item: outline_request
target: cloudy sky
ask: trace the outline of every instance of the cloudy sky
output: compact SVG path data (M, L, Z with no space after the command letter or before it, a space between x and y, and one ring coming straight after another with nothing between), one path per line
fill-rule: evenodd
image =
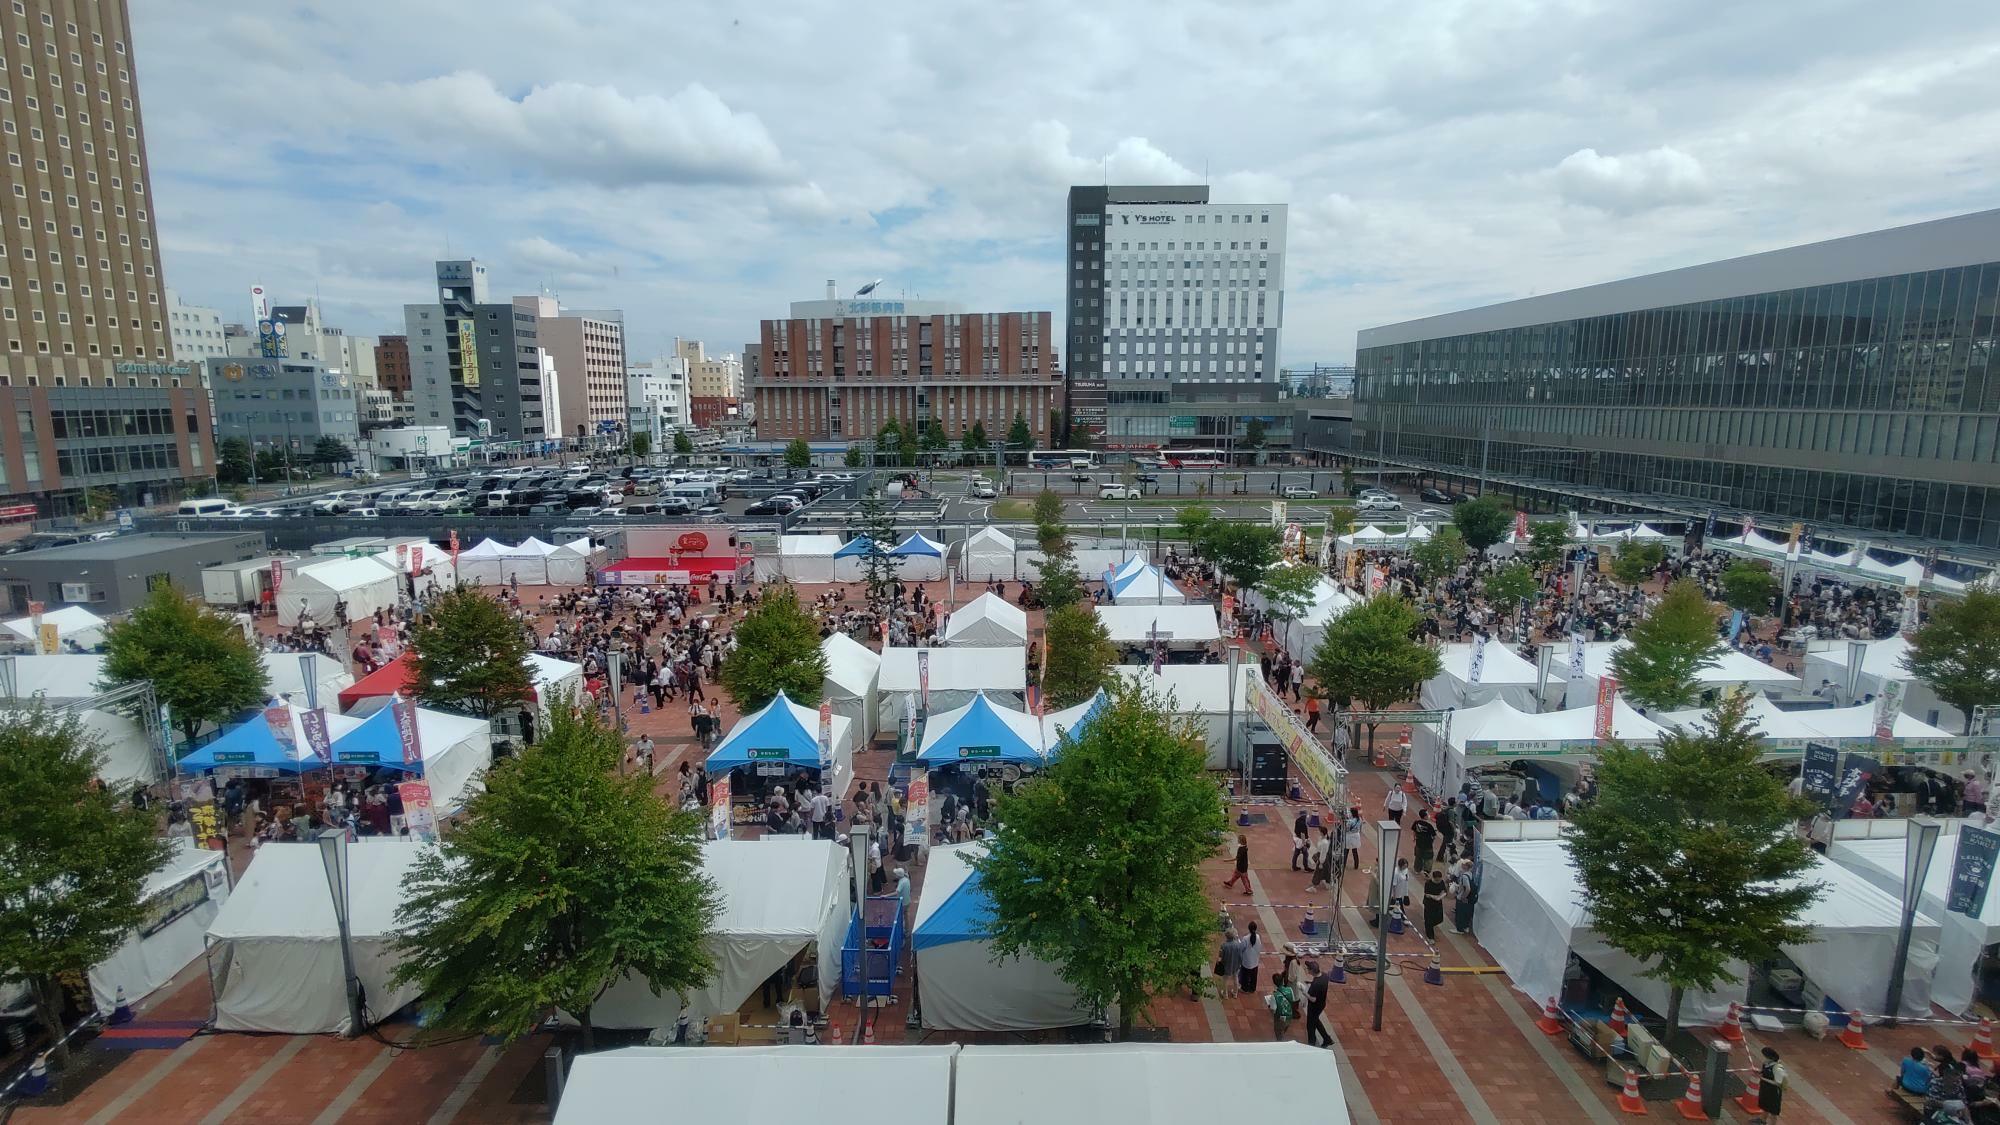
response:
M976 308L1060 308L1065 189L1072 183L1212 182L1217 201L1289 203L1292 224L1283 361L1349 362L1358 327L2000 204L2000 5L1959 0L1800 0L1766 5L1702 0L1430 0L1233 4L1083 3L663 4L653 0L372 0L220 6L209 0L132 0L136 50L167 277L185 299L243 318L253 280L287 302L318 294L330 320L360 334L402 330L401 304L426 298L436 257L480 257L501 296L550 288L572 307L623 307L636 359L687 335L731 351L789 302L881 277L886 292L961 300Z

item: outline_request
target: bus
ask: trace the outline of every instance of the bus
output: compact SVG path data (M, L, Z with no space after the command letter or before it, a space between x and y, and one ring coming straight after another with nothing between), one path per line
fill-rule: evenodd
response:
M1101 462L1100 455L1094 451L1088 450L1054 449L1038 449L1030 451L1029 467L1046 469L1057 468L1071 468L1088 469L1100 467Z
M1158 451L1163 467L1175 469L1201 469L1224 468L1229 464L1225 451L1215 448L1171 448Z

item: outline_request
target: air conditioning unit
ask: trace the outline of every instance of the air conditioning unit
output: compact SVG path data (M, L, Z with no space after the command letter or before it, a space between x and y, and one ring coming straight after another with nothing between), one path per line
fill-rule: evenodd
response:
M91 601L91 585L87 583L62 583L61 588L62 601L71 603Z

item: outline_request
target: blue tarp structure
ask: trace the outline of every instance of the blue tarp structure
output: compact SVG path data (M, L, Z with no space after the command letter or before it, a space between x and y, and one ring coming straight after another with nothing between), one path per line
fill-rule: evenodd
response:
M214 740L178 759L178 768L185 772L195 772L230 766L271 768L290 775L325 765L310 749L300 721L301 711L294 707L291 712L294 744L289 750L273 734L262 710L251 710L241 715ZM358 725L357 721L330 711L326 716L329 739L336 745Z
M921 917L911 935L910 947L917 951L960 942L986 940L993 917L993 903L969 855L955 864L953 873L963 880L944 893L942 901L932 908L927 900L919 912ZM967 849L983 852L983 845L976 849Z
M856 536L834 553L835 558L865 557L884 553L883 548L869 536Z
M416 773L423 773L423 762L404 763L401 738L395 725L393 707L383 707L348 734L331 742L334 764L378 766Z
M788 771L795 767L832 771L828 780L833 792L842 792L851 769L851 719L837 713L831 717L831 759L823 763L817 734L819 718L817 711L792 702L782 692L762 710L739 721L708 758L703 768L712 775L758 764L779 763Z
M946 550L944 545L928 539L920 533L913 533L890 551L890 555L897 557L907 557L914 556L943 558Z
M1159 603L1180 603L1185 601L1185 595L1167 579L1157 567L1149 564L1114 576L1109 583L1113 600L1130 600Z
M1031 714L995 707L981 691L968 705L929 719L918 761L934 767L960 761L1007 762L1040 765L1044 760L1039 741L1038 724Z
M923 888L915 909L910 941L922 986L922 1024L925 1029L1010 1032L1066 1027L1089 1022L1090 1012L1073 987L1063 982L1052 965L1029 956L996 957L991 942L992 901L975 866L989 847L984 840L931 848Z

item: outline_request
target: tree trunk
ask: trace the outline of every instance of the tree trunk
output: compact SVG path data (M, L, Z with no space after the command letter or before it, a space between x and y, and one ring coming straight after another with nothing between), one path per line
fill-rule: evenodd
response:
M1667 1034L1669 1038L1679 1029L1679 1022L1684 990L1682 986L1675 985L1670 987L1668 1008L1666 1016Z
M591 1006L587 1006L579 1011L578 1018L582 1050L586 1052L594 1050L594 1029L591 1017Z
M1119 1003L1119 1009L1117 1031L1117 1040L1121 1042L1129 1041L1134 1027L1136 1011L1139 1005L1130 1001L1129 998L1120 998Z
M36 1007L51 1040L51 1052L58 1069L66 1069L70 1060L70 1052L66 1042L61 1018L62 1006L61 985L54 977L45 977L35 982Z

